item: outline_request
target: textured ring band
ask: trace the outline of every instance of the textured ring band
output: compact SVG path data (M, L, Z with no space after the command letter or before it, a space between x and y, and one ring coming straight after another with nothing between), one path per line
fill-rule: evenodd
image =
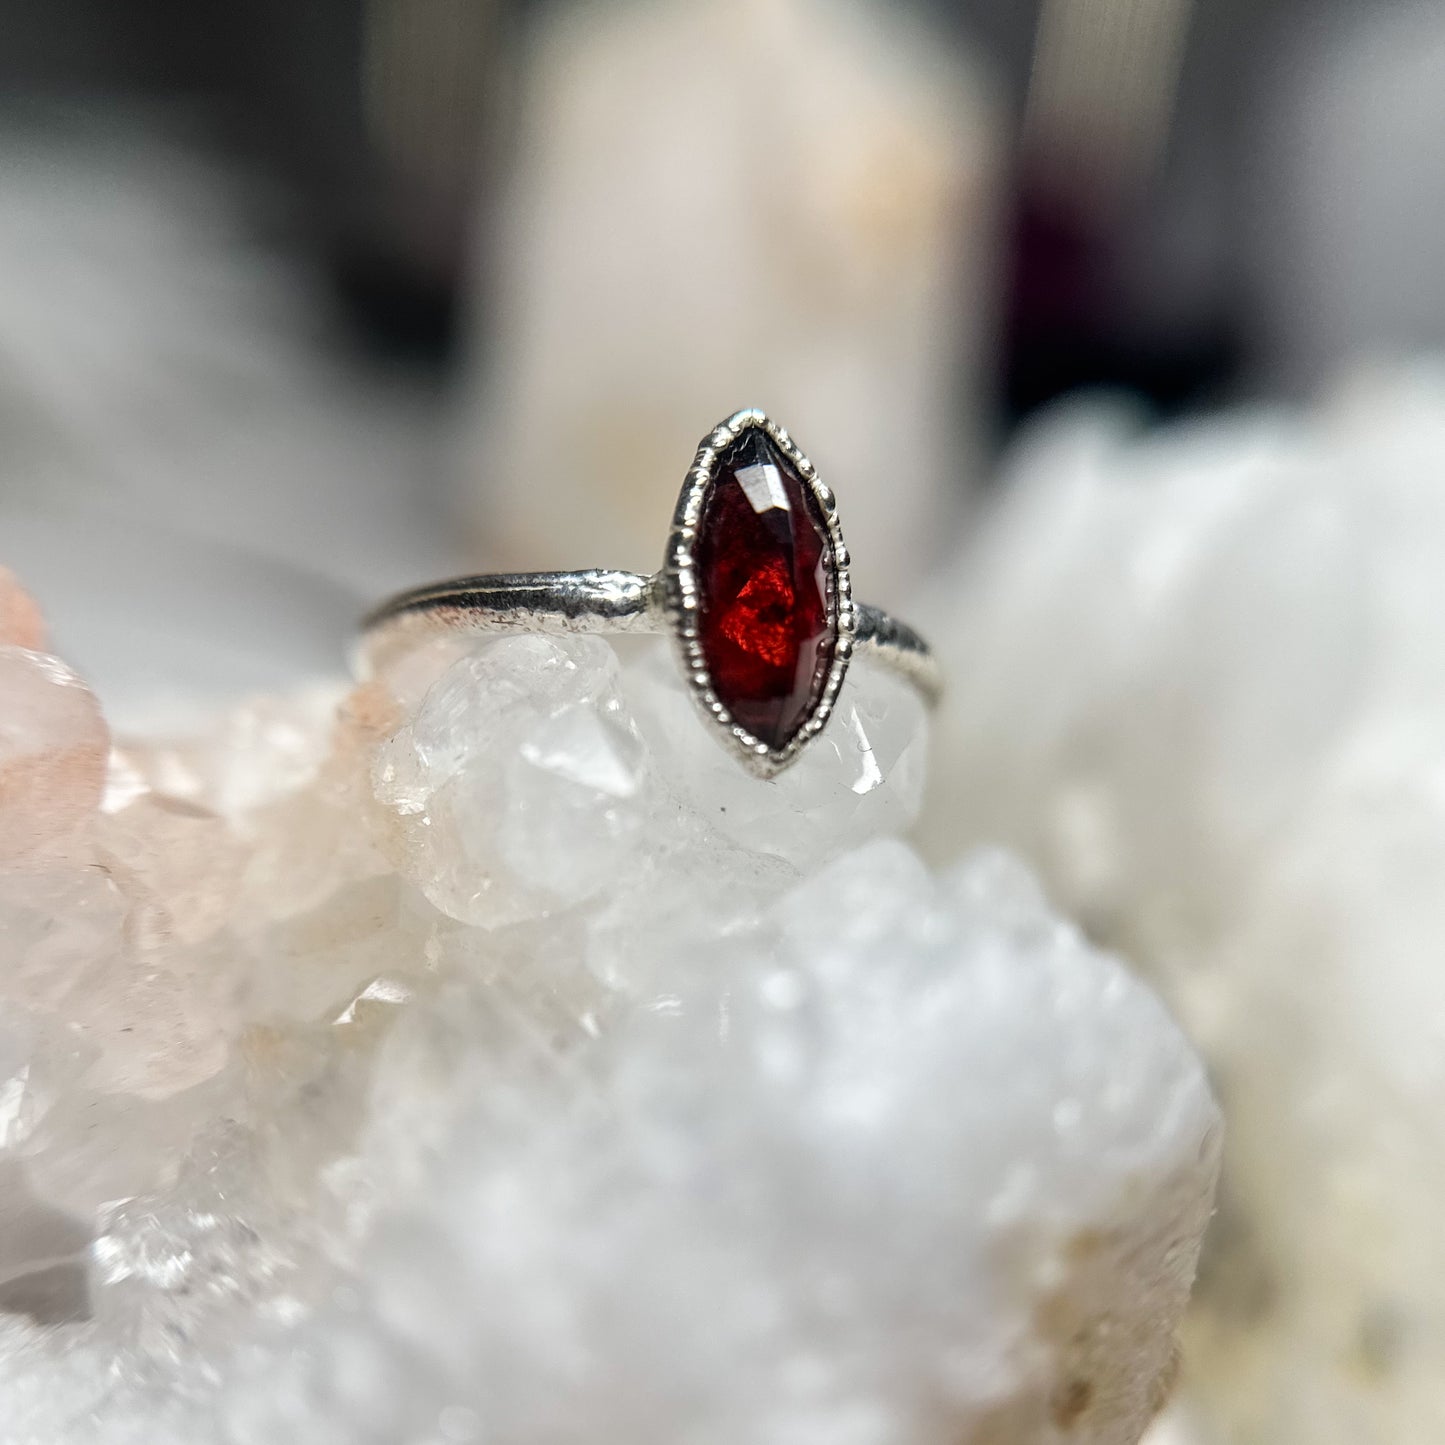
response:
M751 770L766 777L787 765L826 723L851 657L866 655L905 677L932 703L942 690L938 666L927 645L913 630L874 607L854 603L834 498L787 433L756 409L736 413L704 438L682 488L663 569L654 575L600 570L489 575L454 579L404 592L379 605L364 620L357 650L357 670L366 675L438 633L483 634L521 630L555 633L671 633L688 679L706 717L720 728Z

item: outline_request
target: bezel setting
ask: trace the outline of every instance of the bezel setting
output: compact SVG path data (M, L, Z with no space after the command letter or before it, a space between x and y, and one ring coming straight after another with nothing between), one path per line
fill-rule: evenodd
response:
M858 615L852 599L849 564L833 494L786 430L757 408L736 411L703 438L685 478L676 508L660 579L665 613L688 687L703 716L727 739L751 773L769 779L791 764L829 721L852 655ZM828 535L823 557L826 613L831 646L815 702L793 736L780 748L771 747L738 722L717 693L704 654L699 629L701 598L695 553L703 504L726 451L749 429L762 429L810 490Z

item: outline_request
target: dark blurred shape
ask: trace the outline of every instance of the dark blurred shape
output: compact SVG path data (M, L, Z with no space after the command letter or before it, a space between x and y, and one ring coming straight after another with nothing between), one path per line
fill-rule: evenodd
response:
M78 1322L89 1318L91 1310L85 1258L79 1257L40 1268L0 1284L0 1312L27 1316L37 1324L47 1326Z
M505 128L505 101L500 83L506 13L500 0L365 0L361 82L368 143L386 178L391 207L387 220L393 235L372 248L345 247L333 258L338 285L375 342L408 355L449 357L457 339L470 251L477 242L478 192L486 187L495 155L495 139Z
M329 256L327 268L335 293L355 334L368 350L407 361L444 365L450 362L458 345L462 316L460 275L406 265L388 250L351 243L337 243Z
M1129 253L1105 211L1042 180L1024 179L1015 191L1007 251L1010 270L1003 323L1002 398L1006 420L1018 420L1045 403L1080 387L1123 387L1148 397L1162 412L1173 411L1207 399L1226 387L1241 365L1244 349L1227 312L1205 312L1182 327L1139 317L1118 270L1120 257Z
M444 359L456 334L456 317L479 186L485 175L482 150L494 97L494 50L500 6L484 0L252 0L242 5L168 0L5 0L0 5L0 86L13 105L62 102L91 110L136 106L205 139L261 178L278 181L287 224L334 278L336 293L362 338L383 351Z
M88 1227L36 1198L16 1161L0 1159L0 1314L23 1315L44 1326L83 1320L90 1315L90 1302L85 1259L93 1235Z
M1008 258L1002 386L1006 415L1014 419L1074 388L1101 385L1140 391L1164 410L1186 405L1218 388L1240 363L1239 348L1224 317L1215 308L1160 305L1158 282L1169 285L1168 267L1149 248L1168 234L1158 226L1157 211L1173 199L1161 180L1171 138L1183 62L1196 7L1193 0L1043 0L1038 15L1008 230Z
M1018 117L1014 192L1007 205L1000 388L1010 418L1080 385L1128 386L1168 410L1262 386L1317 384L1365 346L1429 348L1445 344L1437 287L1415 300L1431 264L1427 238L1440 204L1429 143L1437 117L1439 26L1430 0L911 0L960 31L1000 82ZM528 14L571 0L0 0L0 84L12 115L36 100L96 113L137 106L202 137L271 186L298 249L318 263L359 340L380 356L448 365L462 324L471 253L486 240L486 193L510 134L509 49ZM881 13L910 0L876 0Z

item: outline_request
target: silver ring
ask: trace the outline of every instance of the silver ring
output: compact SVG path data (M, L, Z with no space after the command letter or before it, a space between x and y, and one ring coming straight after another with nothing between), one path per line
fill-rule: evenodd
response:
M702 440L679 495L663 568L654 575L598 570L489 575L453 579L403 592L378 605L362 622L354 662L358 675L367 676L429 638L442 634L490 634L502 632L671 634L693 698L752 773L768 778L787 766L826 725L852 657L865 655L901 674L932 704L941 692L941 674L929 647L913 630L876 608L852 601L849 565L833 494L786 431L756 408L730 416Z

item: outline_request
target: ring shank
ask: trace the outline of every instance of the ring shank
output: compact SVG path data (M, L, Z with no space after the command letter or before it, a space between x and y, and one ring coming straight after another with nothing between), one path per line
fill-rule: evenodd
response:
M384 601L363 620L353 663L359 676L367 677L426 640L443 634L487 635L516 630L551 634L600 633L656 634L669 632L659 578L626 571L588 570L583 571L498 574L459 578L410 590ZM930 704L941 694L941 672L929 648L916 632L879 609L858 604L853 653L882 664L912 683Z

